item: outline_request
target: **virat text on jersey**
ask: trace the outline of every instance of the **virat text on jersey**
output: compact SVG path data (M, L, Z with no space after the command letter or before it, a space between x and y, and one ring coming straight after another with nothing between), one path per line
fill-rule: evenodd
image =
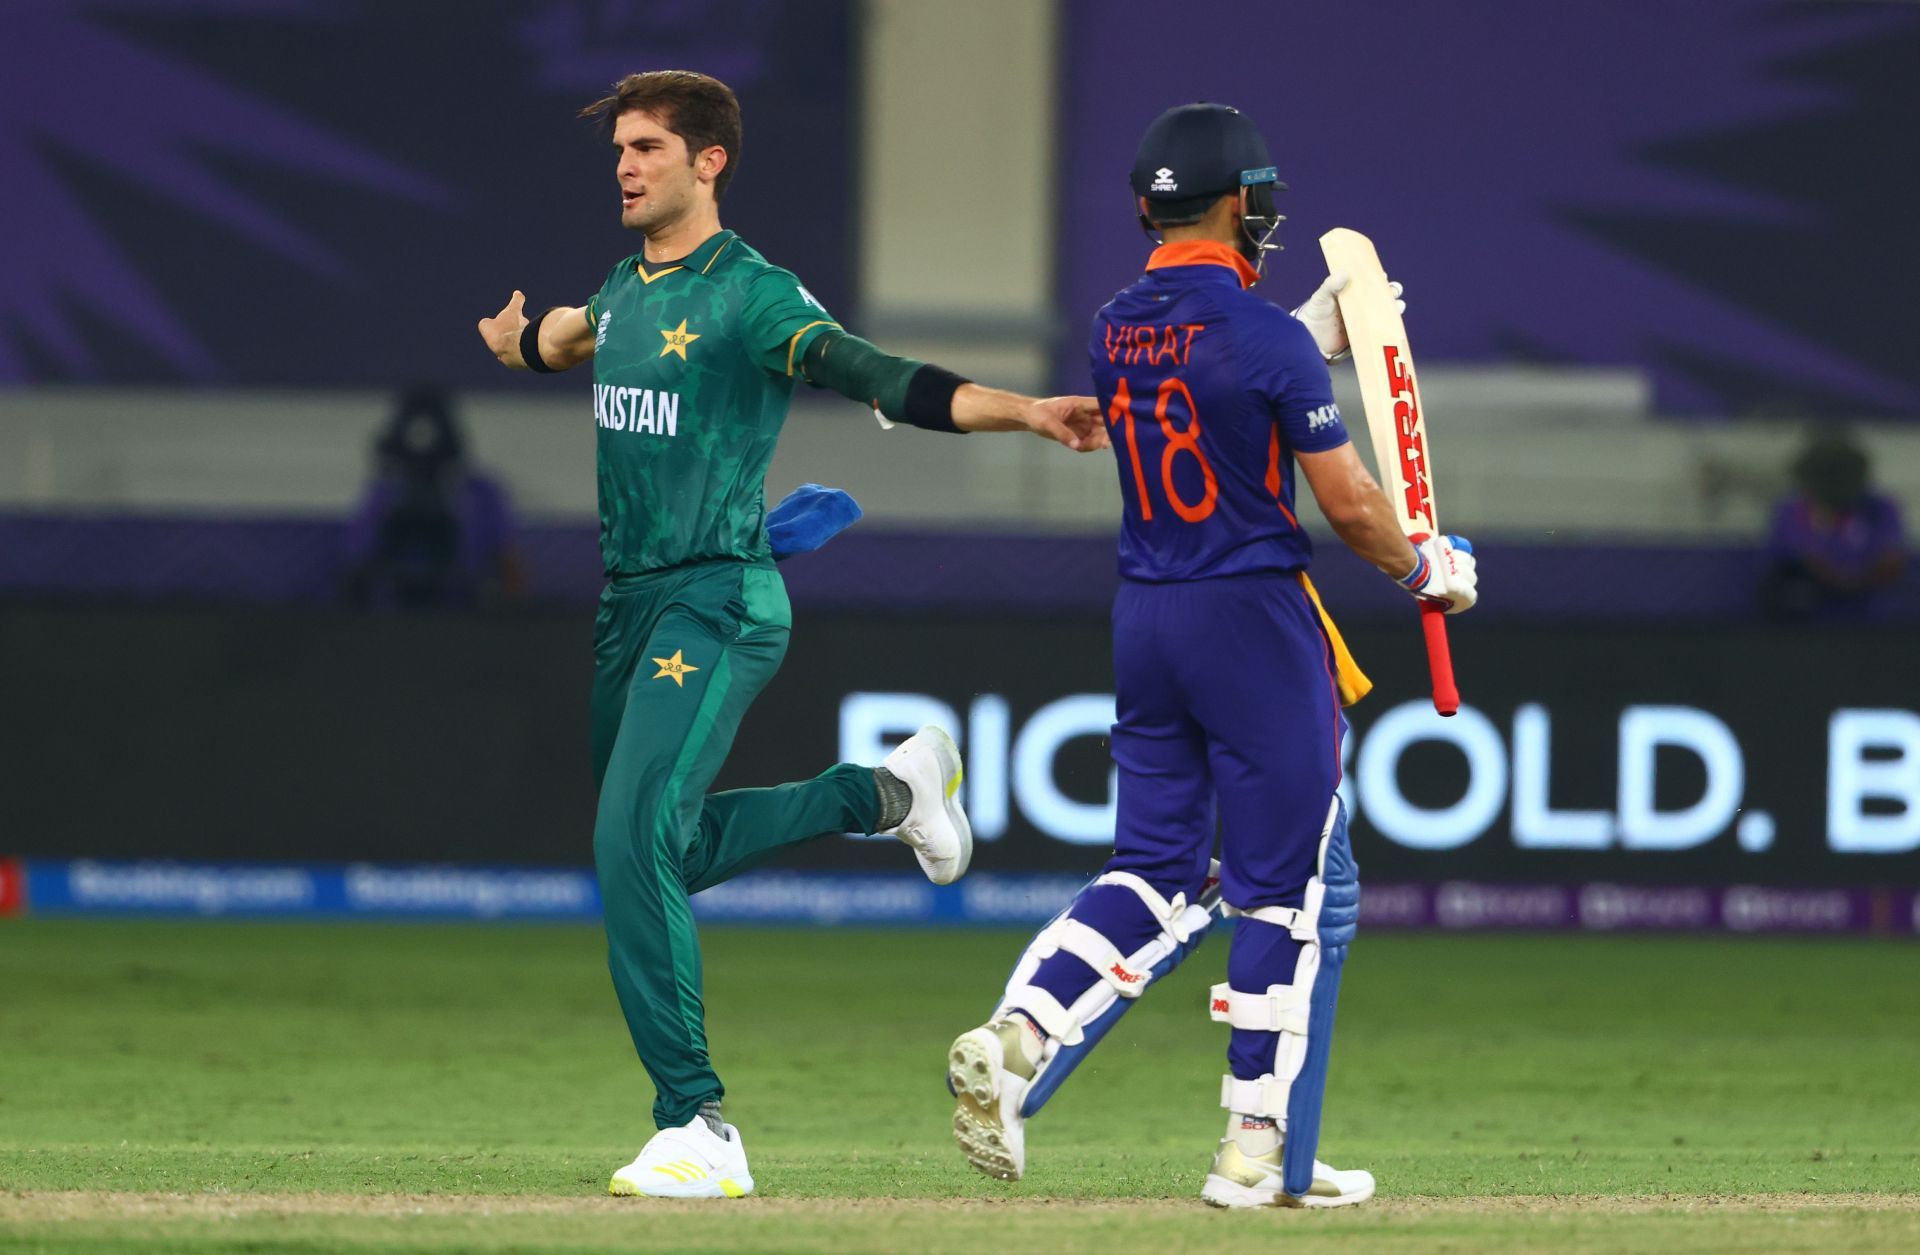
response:
M1120 575L1131 581L1159 582L1304 571L1311 563L1312 547L1293 510L1295 453L1324 452L1349 440L1333 397L1327 370L1309 332L1288 313L1244 289L1243 262L1226 246L1184 241L1157 248L1143 276L1102 308L1094 318L1089 349L1095 392L1106 416L1125 504L1120 543Z

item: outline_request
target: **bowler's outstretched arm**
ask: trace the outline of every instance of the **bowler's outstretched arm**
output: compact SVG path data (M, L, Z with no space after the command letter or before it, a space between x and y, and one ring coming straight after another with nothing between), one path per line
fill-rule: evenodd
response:
M974 383L940 367L890 354L863 339L835 328L812 339L801 363L807 381L873 407L885 419L941 432L1029 431L1082 453L1106 448L1105 426L1095 399L1089 396L1039 399Z
M529 362L523 349L523 340L531 323L524 311L524 294L516 289L509 301L497 315L479 320L477 329L498 360L512 369L556 371L566 370L590 360L594 356L595 334L584 307L554 307L538 317L535 348L539 362Z

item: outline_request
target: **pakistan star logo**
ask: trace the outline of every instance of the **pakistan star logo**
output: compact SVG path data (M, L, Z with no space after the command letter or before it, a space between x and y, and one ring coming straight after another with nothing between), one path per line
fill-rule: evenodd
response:
M656 657L651 660L661 668L652 679L672 678L677 687L684 688L684 675L701 669L693 665L686 663L683 659L681 650L676 650L670 658L662 658Z
M671 353L677 353L683 360L687 360L687 346L693 341L701 336L687 331L687 320L683 318L679 326L671 330L664 329L660 331L666 342L660 354L663 357Z

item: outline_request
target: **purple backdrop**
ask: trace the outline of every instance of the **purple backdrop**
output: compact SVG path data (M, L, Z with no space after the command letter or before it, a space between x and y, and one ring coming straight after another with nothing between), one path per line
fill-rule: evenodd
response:
M344 520L0 513L0 603L112 601L324 605L340 600L346 525ZM1113 539L898 531L862 524L817 553L798 556L781 566L794 603L807 612L1105 615L1117 584ZM1487 542L1478 549L1489 570L1498 571L1500 595L1475 612L1472 623L1511 619L1540 623L1654 620L1703 624L1751 619L1766 555L1754 546L1558 546ZM514 539L534 602L592 605L603 583L593 524L545 524L518 527ZM1365 563L1336 546L1323 546L1313 571L1316 583L1340 623L1411 622L1412 608L1405 595ZM1850 619L1885 624L1920 622L1920 580L1910 575Z
M534 307L584 302L638 238L619 229L611 147L573 113L635 69L696 68L726 79L742 97L745 133L740 173L725 207L727 220L772 259L793 267L843 317L853 292L850 214L854 140L849 0L0 0L0 381L388 386L419 377L494 388L514 385L480 345L473 324L520 286Z
M1084 380L1084 329L1093 310L1134 276L1149 247L1129 214L1126 175L1139 134L1163 107L1203 98L1236 105L1262 126L1284 181L1285 252L1274 262L1271 299L1295 305L1323 275L1316 237L1336 224L1368 232L1412 296L1411 335L1423 360L1532 361L1644 367L1653 374L1663 410L1722 415L1785 409L1920 416L1920 358L1906 341L1912 321L1893 276L1920 272L1920 240L1904 221L1920 192L1910 128L1920 112L1920 7L1903 4L1761 0L1611 0L1610 4L1404 0L1197 0L1179 11L1143 0L1067 0L1062 200L1063 383Z

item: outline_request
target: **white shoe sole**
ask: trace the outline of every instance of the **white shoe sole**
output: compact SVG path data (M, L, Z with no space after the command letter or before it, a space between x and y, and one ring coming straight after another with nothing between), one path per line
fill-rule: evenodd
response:
M664 1176L659 1187L646 1188L617 1174L609 1181L608 1194L619 1197L707 1198L743 1198L753 1193L754 1183L750 1175L740 1174L724 1177L711 1177L697 1181L683 1183L667 1180Z
M1356 1205L1373 1197L1375 1187L1371 1179L1363 1187L1344 1193L1333 1195L1312 1194L1302 1197L1290 1196L1279 1190L1250 1187L1220 1176L1209 1174L1201 1194L1202 1201L1214 1207L1233 1209L1269 1207L1300 1208L1327 1208Z
M963 776L960 752L950 736L936 725L925 726L884 761L886 769L909 786L913 798L907 818L893 832L913 850L924 873L934 884L950 884L963 877L969 867L974 843L970 823L956 796Z
M993 1031L983 1026L962 1035L951 1045L948 1060L948 1081L957 1101L952 1125L956 1142L970 1163L982 1173L1006 1181L1020 1180L1024 1170L1024 1127L1017 1110L1026 1085L1004 1071L1001 1043Z

